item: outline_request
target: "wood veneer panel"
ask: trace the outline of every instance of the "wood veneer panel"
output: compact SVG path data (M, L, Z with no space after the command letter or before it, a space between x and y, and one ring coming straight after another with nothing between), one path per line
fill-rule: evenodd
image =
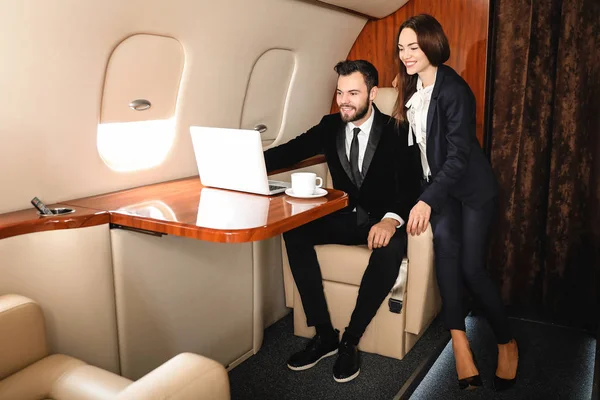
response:
M423 13L432 14L442 25L450 43L451 53L450 58L446 64L454 68L466 81L474 92L477 104L476 113L478 140L483 143L483 128L484 118L487 45L490 4L490 0L411 0L395 13L383 19L368 21L349 52L348 59L365 59L373 63L378 70L381 87L390 87L396 74L397 67L394 61L394 53L397 47L396 39L397 31L402 22L411 16ZM338 112L335 95L331 112Z
M348 202L347 195L341 191L328 189L328 194L322 198L305 200L294 199L284 194L273 196L262 196L203 187L198 176L179 180L161 183L104 195L69 201L69 205L110 211L111 223L132 228L221 243L235 243L262 240L282 233L345 207ZM254 223L256 226L245 228L226 227L212 228L210 224L221 224L230 220L232 227L238 218L241 225Z
M100 225L109 223L110 217L108 212L90 209L80 208L76 208L76 212L64 216L42 217L38 216L36 209L32 209L0 214L0 239L37 232L86 227ZM65 207L65 205L53 205L49 208L58 207Z

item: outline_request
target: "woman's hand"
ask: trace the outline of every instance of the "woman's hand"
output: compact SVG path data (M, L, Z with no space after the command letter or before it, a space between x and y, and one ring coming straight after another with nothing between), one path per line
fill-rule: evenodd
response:
M426 203L422 201L418 201L418 203L414 206L410 212L409 217L407 225L407 232L414 236L415 234L419 235L424 232L427 228L429 221L431 213L431 207Z

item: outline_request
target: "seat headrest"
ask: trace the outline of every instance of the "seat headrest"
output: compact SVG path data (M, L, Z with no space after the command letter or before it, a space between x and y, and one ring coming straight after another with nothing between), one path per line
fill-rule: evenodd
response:
M383 113L391 116L393 112L394 107L398 94L395 88L389 87L379 87L377 95L374 102L378 109Z

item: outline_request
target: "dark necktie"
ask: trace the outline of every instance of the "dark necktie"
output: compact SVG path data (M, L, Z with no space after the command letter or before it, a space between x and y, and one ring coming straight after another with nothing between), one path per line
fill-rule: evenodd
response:
M362 181L362 176L358 166L359 162L358 159L359 153L359 149L358 134L362 130L358 127L353 129L353 138L351 143L350 152L350 158L349 160L352 174L356 185L360 188Z

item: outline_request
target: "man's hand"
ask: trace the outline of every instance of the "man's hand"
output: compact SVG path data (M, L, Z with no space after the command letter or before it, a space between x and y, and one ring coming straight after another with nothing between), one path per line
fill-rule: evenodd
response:
M368 237L368 246L370 250L387 246L391 238L395 234L396 226L400 224L399 222L392 218L384 218L383 220L376 224L371 227Z
M422 201L418 201L418 203L414 206L410 212L409 217L407 225L407 232L414 236L415 234L419 235L424 232L427 228L429 221L431 213L431 207L426 203Z

